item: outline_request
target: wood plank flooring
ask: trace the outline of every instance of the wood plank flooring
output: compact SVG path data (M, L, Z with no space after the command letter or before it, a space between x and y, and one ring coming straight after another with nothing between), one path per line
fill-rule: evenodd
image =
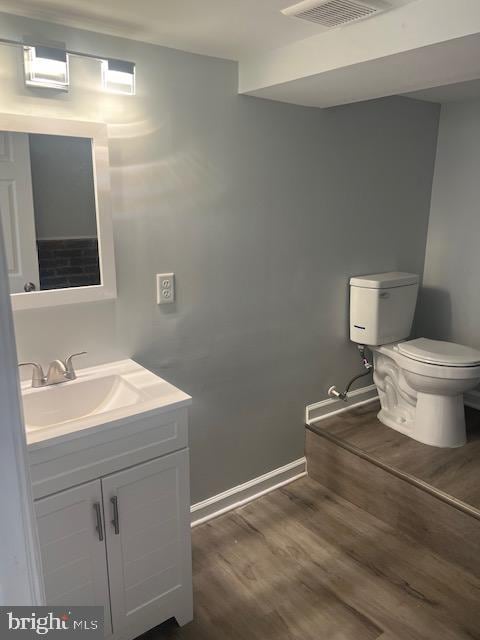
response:
M193 530L195 620L183 628L167 623L143 636L141 640L274 640L465 640L480 639L480 580L457 566L446 561L376 518L332 493L313 480L305 477Z
M379 402L373 402L318 422L316 428L324 430L375 457L384 463L420 479L475 508L480 511L480 412L466 407L468 442L464 447L450 449L434 447L420 443L380 423L376 417L379 410Z

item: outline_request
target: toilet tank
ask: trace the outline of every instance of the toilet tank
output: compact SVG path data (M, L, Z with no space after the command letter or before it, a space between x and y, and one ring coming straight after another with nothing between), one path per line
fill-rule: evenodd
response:
M408 338L411 332L417 297L419 279L418 275L400 272L390 272L350 278L350 337L352 341L361 344L376 346L387 344Z

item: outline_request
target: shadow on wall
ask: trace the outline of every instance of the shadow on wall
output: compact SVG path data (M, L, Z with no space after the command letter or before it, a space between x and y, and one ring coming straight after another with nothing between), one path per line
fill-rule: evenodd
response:
M446 290L433 287L422 287L420 290L414 325L416 335L434 339L451 341L452 337L452 307L450 293Z

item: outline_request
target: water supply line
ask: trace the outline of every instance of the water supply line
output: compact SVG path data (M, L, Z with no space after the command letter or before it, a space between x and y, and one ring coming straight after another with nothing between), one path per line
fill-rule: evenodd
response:
M366 370L362 373L355 376L350 380L343 391L341 392L337 390L336 385L331 386L328 390L328 396L332 398L341 400L347 402L350 389L354 382L359 379L370 374L373 368L373 364L369 361L366 355L366 349L365 345L357 345L360 355L362 359L362 364Z

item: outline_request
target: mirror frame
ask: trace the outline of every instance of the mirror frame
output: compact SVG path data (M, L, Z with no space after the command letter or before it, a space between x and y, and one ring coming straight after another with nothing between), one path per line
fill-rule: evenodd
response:
M14 311L112 299L117 297L113 231L111 208L110 177L107 124L97 122L69 120L16 114L2 113L0 117L0 131L80 137L92 139L92 164L93 168L97 225L98 246L101 281L101 285L94 285L11 294L12 307Z

